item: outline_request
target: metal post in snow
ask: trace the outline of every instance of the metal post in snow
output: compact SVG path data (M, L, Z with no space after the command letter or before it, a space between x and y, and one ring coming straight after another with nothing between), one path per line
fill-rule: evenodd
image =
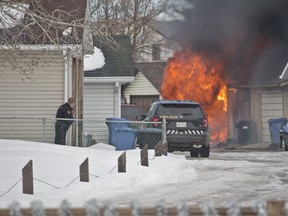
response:
M166 143L167 141L166 125L167 121L166 122L166 117L163 117L162 128L162 136L163 140L162 143Z
M46 126L46 118L44 118L42 119L43 131L43 142L45 142L46 143L47 141L47 137L46 134L47 136L46 131L47 127Z
M78 105L79 101L78 92L79 89L77 88L79 87L78 82L79 76L78 78L79 68L79 62L77 58L76 59L76 68L75 85L75 95L76 99L75 108L75 115L76 119L79 119L78 112L79 107ZM76 146L79 147L78 138L78 125L79 121L76 121L76 130L75 128L76 134Z

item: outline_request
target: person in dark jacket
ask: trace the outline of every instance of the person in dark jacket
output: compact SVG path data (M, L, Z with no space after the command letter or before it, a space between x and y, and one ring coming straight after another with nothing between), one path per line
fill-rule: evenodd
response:
M72 112L75 106L75 100L72 96L68 99L68 103L66 103L60 106L57 111L56 116L57 119L55 125L55 144L59 144L64 145L66 144L66 133L69 128L73 122L72 120L60 120L61 118L66 119L73 119L73 112Z

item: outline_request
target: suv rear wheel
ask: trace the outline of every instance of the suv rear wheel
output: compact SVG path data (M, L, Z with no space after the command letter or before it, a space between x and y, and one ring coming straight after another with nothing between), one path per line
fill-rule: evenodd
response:
M281 138L281 147L282 151L288 151L288 150L285 138L283 138L285 137Z

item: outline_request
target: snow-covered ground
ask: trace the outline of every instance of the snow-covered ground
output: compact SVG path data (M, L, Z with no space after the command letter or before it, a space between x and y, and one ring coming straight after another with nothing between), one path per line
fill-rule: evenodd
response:
M163 201L167 206L176 205L179 200L183 200L190 204L195 204L205 200L211 200L216 204L222 206L235 201L246 205L257 200L283 199L288 200L287 190L288 186L288 152L212 152L209 159L197 159L187 160L184 154L168 154L168 156L154 157L154 151L149 150L149 167L140 166L140 149L126 151L127 173L118 173L117 166L118 158L124 151L102 150L93 146L89 148L81 148L68 146L12 140L0 140L0 208L6 208L13 201L17 201L21 207L29 207L32 201L39 200L47 207L58 207L63 200L68 200L73 207L83 207L88 200L95 199L100 202L111 201L118 206L130 205L131 201L137 200L145 206L155 206L159 201ZM33 159L34 195L22 194L22 169L29 161ZM89 183L79 181L79 166L88 156L90 179Z

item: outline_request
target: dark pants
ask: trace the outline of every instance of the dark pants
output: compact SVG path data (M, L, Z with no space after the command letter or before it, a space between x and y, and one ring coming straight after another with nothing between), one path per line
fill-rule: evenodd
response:
M70 125L69 122L61 121L57 121L55 124L55 139L54 143L57 144L65 145L66 143L66 133L69 128Z

